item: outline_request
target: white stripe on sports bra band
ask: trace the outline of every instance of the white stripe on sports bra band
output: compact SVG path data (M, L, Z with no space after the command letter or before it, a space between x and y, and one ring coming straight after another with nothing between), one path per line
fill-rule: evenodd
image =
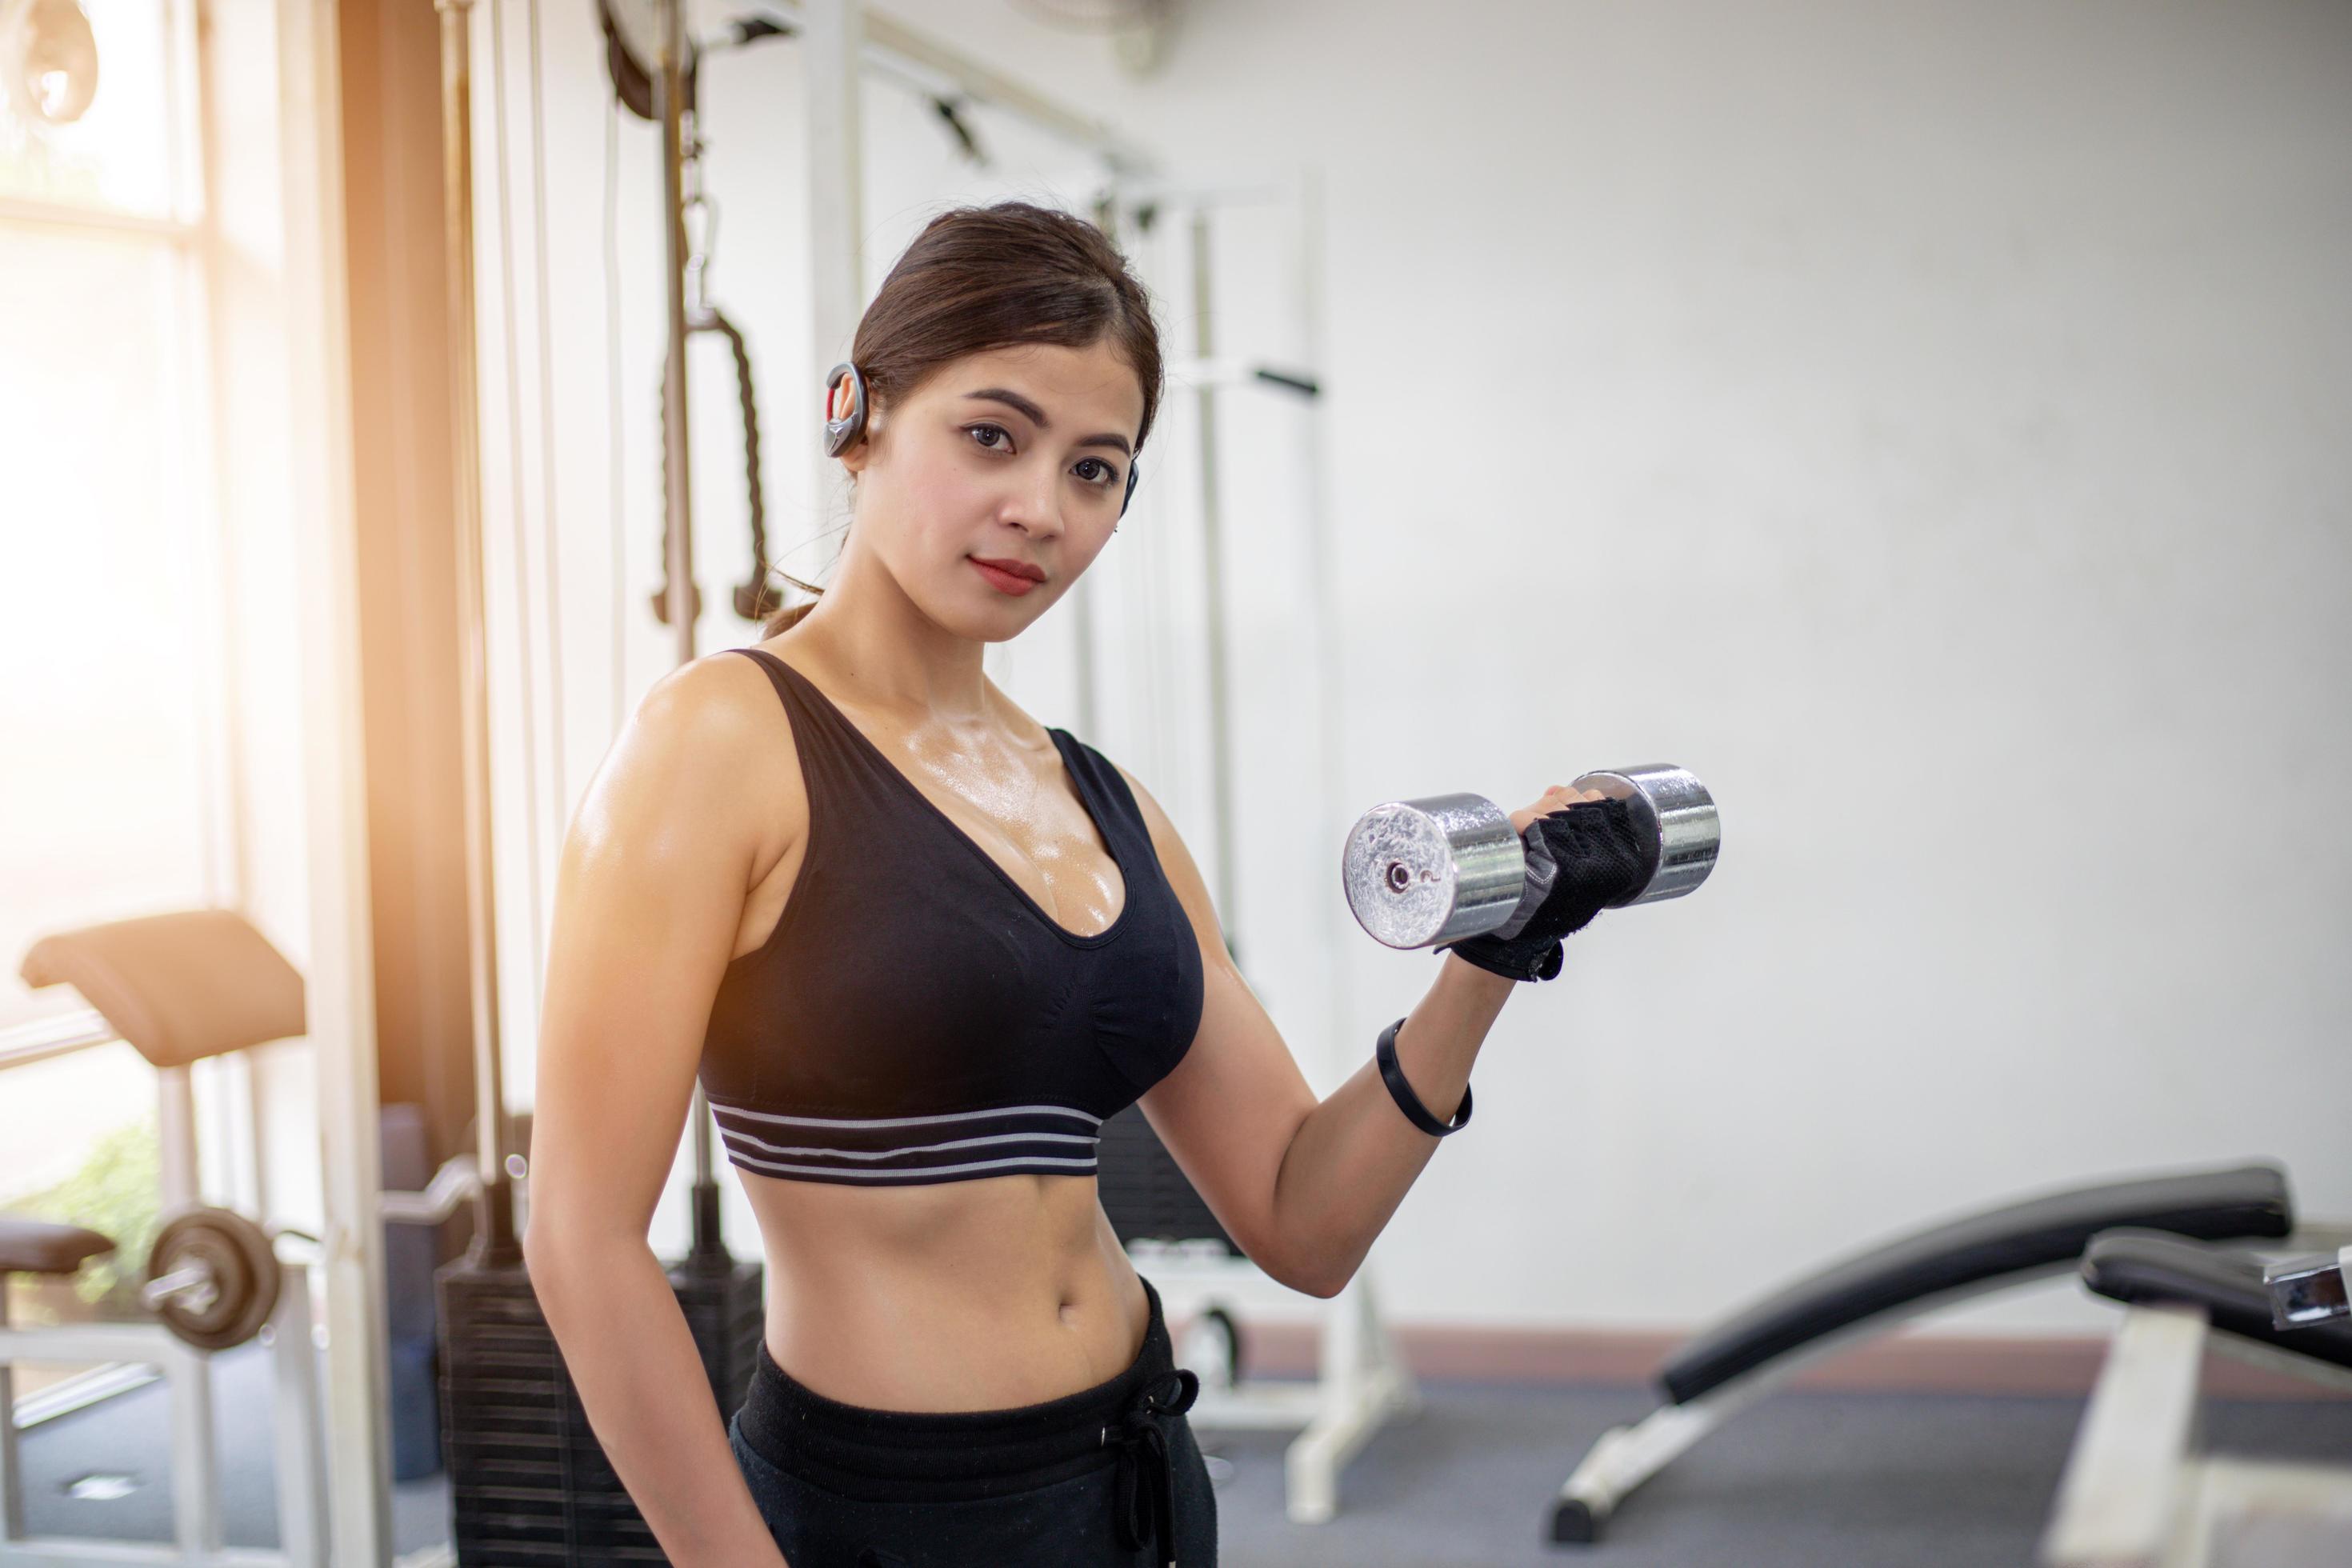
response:
M735 1153L731 1149L729 1153L734 1162L748 1167L782 1172L797 1172L873 1180L895 1176L929 1176L1014 1166L1048 1165L1090 1170L1097 1166L1095 1159L1066 1159L1048 1157L1017 1158L940 1166L905 1167L876 1171L862 1171L835 1166L804 1165L765 1161Z
M1077 1119L1091 1126L1100 1126L1102 1118L1066 1106L1038 1105L997 1108L928 1116L875 1119L835 1119L790 1116L741 1108L712 1100L713 1110L732 1115L788 1126L868 1129L927 1126L979 1119L1029 1115L1057 1115Z
M721 1128L721 1136L730 1141L751 1144L772 1154L832 1156L846 1159L882 1160L908 1154L996 1144L1044 1142L1093 1145L1100 1142L1097 1135L1041 1133L1008 1133L875 1151L778 1146L751 1135Z

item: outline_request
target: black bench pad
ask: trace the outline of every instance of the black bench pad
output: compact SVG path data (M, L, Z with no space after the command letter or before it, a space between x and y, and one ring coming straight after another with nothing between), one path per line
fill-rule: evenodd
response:
M2128 1304L2179 1304L2204 1307L2213 1327L2283 1351L2352 1369L2352 1322L2341 1319L2284 1330L2274 1328L2262 1258L2242 1249L2201 1246L2159 1233L2120 1228L2095 1237L2083 1258L2080 1274L2092 1291Z
M2050 1272L2075 1263L2097 1233L2119 1226L2139 1226L2207 1240L2284 1237L2294 1226L2285 1173L2274 1163L2258 1163L2135 1179L2073 1189L1972 1215L1887 1242L1840 1261L1700 1332L1675 1352L1659 1373L1669 1399L1685 1403L1790 1352L1883 1312L1927 1298L2002 1278Z

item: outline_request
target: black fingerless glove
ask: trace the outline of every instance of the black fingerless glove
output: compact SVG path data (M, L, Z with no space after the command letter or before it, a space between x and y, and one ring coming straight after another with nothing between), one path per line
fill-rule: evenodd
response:
M1521 837L1528 857L1528 894L1511 921L1494 931L1441 946L1478 967L1516 981L1549 980L1559 974L1564 957L1562 939L1590 923L1601 909L1638 892L1651 876L1651 849L1633 823L1625 800L1581 801L1533 819ZM1528 899L1540 900L1528 912Z

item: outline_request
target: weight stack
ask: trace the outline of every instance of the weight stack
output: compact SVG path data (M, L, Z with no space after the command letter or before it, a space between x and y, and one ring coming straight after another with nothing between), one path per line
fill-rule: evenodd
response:
M440 1324L442 1436L452 1502L452 1542L460 1568L521 1568L525 1565L659 1563L667 1561L598 1443L522 1264L477 1264L470 1257L446 1265L435 1277ZM745 1398L762 1334L762 1266L731 1259L723 1268L681 1264L667 1272L705 1365L718 1411L730 1417Z

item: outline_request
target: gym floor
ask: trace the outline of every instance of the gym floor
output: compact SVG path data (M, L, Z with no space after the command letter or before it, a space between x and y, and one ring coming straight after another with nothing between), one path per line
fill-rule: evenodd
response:
M1423 1415L1381 1432L1342 1474L1339 1517L1326 1526L1290 1525L1282 1510L1284 1433L1202 1433L1203 1448L1233 1465L1218 1488L1224 1568L1495 1568L1594 1563L1615 1568L2013 1568L2031 1560L2083 1408L2079 1399L1953 1395L1780 1394L1742 1415L1632 1499L1598 1548L1551 1547L1545 1542L1550 1497L1594 1438L1653 1408L1651 1393L1635 1387L1538 1388L1425 1380ZM159 1383L43 1424L25 1436L27 1524L37 1532L168 1540L169 1487L164 1390ZM265 1350L250 1344L216 1360L217 1418L225 1441L219 1449L228 1544L264 1547L276 1543ZM2352 1399L2206 1403L2204 1449L2288 1460L2352 1453ZM446 1539L446 1496L438 1475L395 1489L394 1545L403 1554ZM74 1497L68 1489L91 1478L124 1478L119 1497Z

